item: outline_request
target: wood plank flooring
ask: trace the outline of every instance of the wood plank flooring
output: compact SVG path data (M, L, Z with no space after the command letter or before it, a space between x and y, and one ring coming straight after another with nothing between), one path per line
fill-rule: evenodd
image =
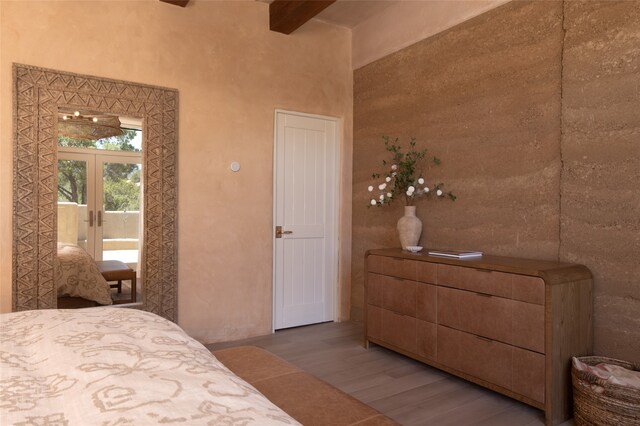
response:
M304 370L316 376L375 408L403 425L441 425L524 426L545 424L543 412L521 403L395 353L379 346L373 346L368 350L364 349L362 324L354 322L327 323L278 331L274 334L240 341L211 344L206 346L211 350L243 345L255 345L266 349ZM567 421L564 426L574 425L572 421Z

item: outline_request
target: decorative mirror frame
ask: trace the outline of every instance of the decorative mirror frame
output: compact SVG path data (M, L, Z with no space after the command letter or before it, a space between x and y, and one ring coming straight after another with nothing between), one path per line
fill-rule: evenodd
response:
M141 269L143 294L143 308L173 321L177 320L177 173L178 107L178 90L59 71L14 63L13 68L14 96L13 115L14 137L13 212L13 295L12 306L14 311L57 308L57 294L54 282L54 261L57 251L57 114L59 106L70 107L139 118L143 120L143 217L144 225Z

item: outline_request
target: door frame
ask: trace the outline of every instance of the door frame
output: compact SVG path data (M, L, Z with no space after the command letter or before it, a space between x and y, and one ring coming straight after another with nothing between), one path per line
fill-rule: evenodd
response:
M339 231L340 227L341 195L341 175L343 170L341 160L342 138L342 118L300 112L281 109L275 109L274 113L273 152L273 171L272 194L272 223L271 227L272 249L272 299L271 332L275 334L276 297L276 242L275 235L277 200L276 186L277 182L277 132L278 128L277 123L279 114L295 115L308 118L313 118L335 122L335 141L336 145L334 162L335 160L336 170L339 174L335 180L334 189L334 194L333 229L328 230L334 237L335 245L333 252L333 274L331 293L333 301L333 321L337 322L339 318L340 307L339 304L339 275L340 244L341 242Z

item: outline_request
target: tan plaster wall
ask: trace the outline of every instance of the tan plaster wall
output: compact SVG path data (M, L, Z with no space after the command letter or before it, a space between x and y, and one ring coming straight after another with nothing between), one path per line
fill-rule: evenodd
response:
M349 314L350 241L352 100L351 41L349 30L312 21L290 36L268 32L268 4L257 2L223 2L193 1L184 9L154 0L125 2L24 2L2 1L1 27L2 49L0 56L1 81L0 202L2 256L0 282L3 312L10 310L11 274L11 171L12 167L11 92L11 66L14 62L174 88L180 93L179 174L179 324L195 337L206 342L235 339L270 333L272 316L272 204L273 125L275 108L339 117L342 121L341 209L340 316L345 319ZM233 160L241 163L241 171L233 174L228 167Z
M11 74L10 70L6 70L4 67L0 66L0 312L9 312L11 308L11 284L5 282L7 276L10 281L12 255L10 234L11 232L12 221L11 217L12 213L11 187L12 177L12 148L10 144L5 142L5 136L10 130L6 129L11 127L10 121L5 122L5 99L11 100L11 93L3 82L7 79L7 74ZM0 62L2 53L5 49L3 32L0 27ZM4 2L0 0L0 24L2 22L4 14Z
M375 15L353 28L352 42L353 54L353 67L356 69L426 38L450 28L505 3L510 0L458 0L454 1L440 0L428 1L392 1L382 12Z
M455 203L418 202L418 213L425 225L421 245L478 249L497 254L584 263L594 274L594 353L640 362L640 143L640 93L637 88L640 75L640 1L512 2L357 70L354 75L354 220L352 273L352 317L361 317L363 300L363 257L365 249L400 245L394 228L403 206L367 210L367 186L385 154L379 135L417 136L420 143L442 159L443 165L428 175L443 181L460 196Z
M586 264L594 273L594 333L596 353L626 359L640 363L640 64L640 1L575 1L565 2L565 23L566 33L563 67L563 132L562 145L563 163L561 193L562 206L561 259Z

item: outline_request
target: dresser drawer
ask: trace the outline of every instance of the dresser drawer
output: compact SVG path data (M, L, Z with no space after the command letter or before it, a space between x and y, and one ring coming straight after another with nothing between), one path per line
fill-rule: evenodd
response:
M512 278L513 274L496 271L443 264L437 264L437 284L439 285L483 293L509 298L511 297Z
M373 272L381 274L383 273L383 263L385 258L387 257L373 255L369 255L367 258L367 271L369 272Z
M465 349L461 351L460 364L461 370L468 374L491 383L505 388L510 390L512 384L513 370L513 365L512 346L496 341L476 336L476 335L460 332L460 340L461 348Z
M438 323L456 329L511 344L512 330L512 300L461 290L444 287L437 288L438 296Z
M535 304L522 302L514 300L512 303L513 310L512 321L512 336L511 343L516 346L545 354L545 319L544 306Z
M545 305L545 284L543 279L538 277L515 274L489 270L443 264L437 265L437 284L450 287L483 293L489 294L522 301L541 305Z
M399 278L385 276L381 276L382 298L382 307L400 314L416 317L416 282Z
M416 318L434 323L437 323L437 287L433 285L422 283L417 283L416 288Z
M512 297L513 299L540 305L545 305L545 284L543 278L514 274L512 284Z
M416 319L408 316L398 314L394 312L382 309L382 340L399 348L412 353L417 353L417 326Z
M436 359L438 363L457 370L461 370L460 361L461 354L460 339L460 331L443 326L437 325L437 338Z
M541 403L545 403L545 355L515 347L442 326L437 326L437 362L460 371L482 380L495 384Z
M382 303L383 299L382 294L382 282L384 276L374 273L369 272L367 275L366 292L366 303L374 306L382 307Z
M508 389L511 388L513 373L513 362L512 347L502 343L438 325L437 330L437 359L439 363L470 375L474 377Z
M383 274L394 277L404 278L415 281L418 261L408 259L389 257L384 257L382 262Z
M438 264L437 269L436 284L441 285L448 286L456 288L459 287L460 277L460 271L462 268L458 266L449 265L445 264Z
M496 271L463 267L461 267L460 273L459 288L471 291L509 298L511 298L513 274Z
M437 287L438 299L438 323L459 330L520 347L544 353L544 306L522 302L484 294L444 287Z
M367 309L367 336L373 338L378 339L382 339L382 331L383 309L368 304Z
M439 264L437 274L437 284L450 287L488 294L509 298L511 297L512 278L512 274L495 271L448 265L444 264Z
M437 356L437 325L428 321L417 320L417 354L426 358L433 360L435 360Z
M424 262L417 262L416 269L416 280L420 282L435 284L437 283L437 270L438 266L436 263Z
M530 398L541 403L545 403L545 355L514 347L513 350L513 381L511 390L517 393Z

